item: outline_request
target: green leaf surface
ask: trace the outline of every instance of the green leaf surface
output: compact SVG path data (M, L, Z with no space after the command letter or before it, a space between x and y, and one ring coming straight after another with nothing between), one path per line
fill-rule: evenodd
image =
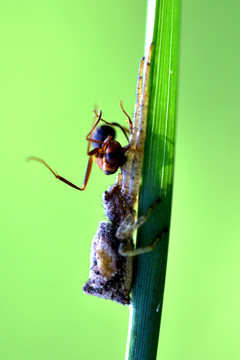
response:
M165 226L169 227L169 232L159 242L154 251L134 258L134 279L128 345L126 359L156 359L162 309L167 260L168 245L170 230L170 224L173 183L176 118L178 67L179 24L180 12L180 0L156 0L155 16L153 36L153 49L151 61L149 92L150 96L149 103L147 131L147 136L145 146L142 179L139 201L139 216L145 213L149 207L157 198L161 197L162 201L158 207L153 211L149 220L139 229L137 239L137 247L149 245Z

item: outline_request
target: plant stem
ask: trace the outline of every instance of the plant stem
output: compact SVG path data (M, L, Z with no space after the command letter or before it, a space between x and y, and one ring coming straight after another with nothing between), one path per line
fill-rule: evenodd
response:
M176 120L176 109L178 66L179 23L180 13L180 0L156 0L155 17L153 37L153 51L151 61L151 68L149 92L150 96L149 103L147 133L147 137L145 145L143 170L142 175L142 183L139 200L139 216L145 213L149 207L157 198L161 197L162 202L153 212L146 224L139 229L137 237L137 247L145 246L151 243L164 227L170 228L171 207L173 182L175 134ZM169 232L159 242L155 249L150 253L138 256L134 260L134 282L133 287L128 346L126 355L126 359L137 360L151 360L156 358L162 309L167 260Z

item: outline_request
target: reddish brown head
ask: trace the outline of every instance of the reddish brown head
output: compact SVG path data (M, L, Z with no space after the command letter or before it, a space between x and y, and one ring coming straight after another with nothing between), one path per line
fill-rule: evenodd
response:
M118 169L119 167L123 166L127 159L125 155L126 150L116 141L111 141L107 147L103 159L103 163L102 168L105 174L107 175L115 173Z

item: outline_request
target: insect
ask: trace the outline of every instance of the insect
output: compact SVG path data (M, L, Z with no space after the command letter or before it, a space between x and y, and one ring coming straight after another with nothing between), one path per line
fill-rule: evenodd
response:
M111 126L118 126L122 131L127 139L128 140L125 130L120 124L116 123L109 123L102 119L98 119L91 131L86 138L89 142L88 153L91 157L92 154L96 156L96 160L99 166L104 172L107 175L113 174L125 163L127 159L125 154L129 148L129 145L122 147L120 143L115 140L115 129ZM123 108L122 102L120 103L122 110L128 119L129 129L130 134L132 131L132 122L130 118ZM108 125L104 125L96 128L97 124L100 120L104 121ZM94 148L90 153L89 149L91 142ZM95 113L97 115L96 110Z
M78 190L85 190L88 182L92 167L93 160L95 156L98 166L103 170L106 175L114 174L119 168L119 167L123 166L127 159L125 154L129 149L129 145L122 147L120 143L115 140L115 131L113 126L119 127L127 139L126 129L119 124L114 122L110 123L102 119L102 111L100 111L98 115L95 110L95 115L97 115L97 119L94 125L89 133L87 134L86 139L88 142L87 155L88 153L89 158L85 175L82 187L79 187L60 175L49 166L44 160L34 156L29 157L27 160L33 160L37 161L41 163L49 169L57 179ZM130 118L123 108L122 102L120 102L122 110L128 119L129 129L130 135L132 132L132 123ZM97 127L100 121L104 122L107 125L104 125ZM92 143L93 149L90 151L90 147Z
M113 300L124 305L130 304L130 296L132 285L133 256L142 254L151 251L162 237L168 232L168 228L164 228L154 241L149 246L142 248L134 248L132 237L134 231L138 229L147 219L155 207L162 201L159 197L147 212L135 222L136 214L134 206L138 195L141 175L146 127L148 100L148 89L151 49L146 66L144 81L143 80L143 69L145 60L143 57L140 63L137 85L136 96L136 102L132 130L129 141L129 148L127 154L127 160L121 169L121 174L119 174L114 185L104 192L103 197L104 212L109 221L104 221L100 223L92 242L90 258L90 268L89 279L83 287L83 292L95 296Z

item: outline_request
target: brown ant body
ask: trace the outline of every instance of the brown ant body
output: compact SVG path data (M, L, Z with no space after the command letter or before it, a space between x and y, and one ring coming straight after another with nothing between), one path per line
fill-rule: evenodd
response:
M97 153L95 155L98 165L104 172L107 175L115 173L117 169L121 166L126 162L126 158L124 150L120 144L115 140L115 131L112 126L105 125L97 127L93 134L91 142L94 149L97 149Z
M78 190L85 190L86 186L88 182L92 167L93 159L95 158L98 165L104 172L107 175L114 174L118 169L124 165L127 159L125 154L129 149L129 145L122 147L120 143L115 140L115 131L112 126L118 126L122 131L128 140L125 129L117 123L110 123L102 119L102 112L100 111L98 116L96 112L95 113L98 117L97 120L91 130L86 137L86 140L89 142L88 145L87 153L89 157L87 168L84 179L82 187L79 187L68 180L61 176L48 165L44 160L34 156L29 157L27 160L34 160L39 162L46 166L54 175L57 179ZM130 135L132 132L132 123L130 118L125 111L121 102L120 105L124 113L128 118L129 127ZM107 125L104 125L97 127L100 121L102 121ZM94 149L90 150L91 143Z

